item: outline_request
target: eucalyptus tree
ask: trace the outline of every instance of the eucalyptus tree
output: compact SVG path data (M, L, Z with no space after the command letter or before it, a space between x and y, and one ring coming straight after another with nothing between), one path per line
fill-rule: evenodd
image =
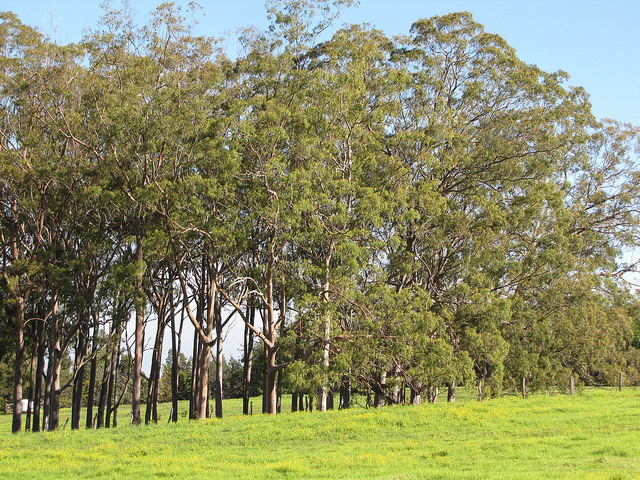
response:
M332 9L329 2L285 2L270 2L268 10L272 23L269 33L249 32L244 37L247 54L241 57L237 62L243 89L239 96L243 103L242 121L234 133L238 150L242 160L242 178L245 192L240 199L240 210L252 236L246 253L255 253L258 267L252 278L241 283L258 299L263 313L263 328L258 330L248 318L241 305L244 296L227 288L220 291L243 318L246 325L263 341L267 363L264 393L264 411L276 414L278 401L276 377L286 364L278 362L279 337L286 322L288 301L286 275L288 254L294 247L294 237L301 229L303 211L308 209L309 173L314 154L305 116L306 98L310 76L308 53L324 30L329 27L339 9ZM338 7L350 2L336 2Z
M164 4L155 11L148 27L136 27L129 11L106 11L99 30L91 33L85 41L89 54L88 68L91 81L85 99L92 112L93 127L77 138L98 161L104 170L105 189L112 192L112 206L116 224L124 226L122 233L133 248L136 309L135 347L133 377L133 423L140 424L140 393L146 299L144 283L146 266L145 242L156 229L164 229L157 223L162 214L159 203L167 183L179 177L191 150L198 139L202 123L185 104L193 97L192 88L201 80L204 59L212 54L210 43L205 39L192 37L190 27L172 4Z

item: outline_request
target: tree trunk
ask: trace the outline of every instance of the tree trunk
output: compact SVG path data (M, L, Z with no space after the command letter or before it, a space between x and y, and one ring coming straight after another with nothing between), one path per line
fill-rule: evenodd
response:
M421 405L422 395L421 396L422 389L422 385L418 383L416 386L411 386L411 404L414 405Z
M276 378L277 374L276 361L276 347L270 347L265 344L266 365L264 399L265 413L273 414L277 414L277 391Z
M253 354L253 348L254 344L253 337L253 333L249 325L245 324L244 333L244 353L243 358L244 362L243 369L243 415L249 415L250 387L252 374ZM248 301L247 306L247 317L248 321L251 326L255 326L255 306L253 306L251 301Z
M149 421L158 422L158 408L159 386L160 374L162 363L162 353L163 343L166 321L166 313L163 307L158 314L158 324L152 357L151 369L149 379L149 384L145 416L145 424L149 424Z
M22 382L24 354L24 299L18 296L17 300L16 325L16 351L14 375L13 396L14 409L13 412L12 433L17 433L21 432L22 424Z
M198 418L197 415L200 409L198 391L198 384L200 380L199 363L199 358L201 349L200 342L200 337L197 331L194 331L193 351L192 360L192 376L191 381L190 404L190 419Z
M37 322L37 331L38 355L36 372L33 414L33 431L36 432L40 431L40 423L42 394L44 366L45 345L44 330L45 328L44 315L42 311L40 317L42 319Z
M81 320L82 325L78 332L75 350L74 373L74 380L72 394L72 406L71 429L79 429L80 419L80 414L82 403L82 396L85 372L85 361L87 349L88 324L86 318Z
M447 400L450 404L455 402L455 396L456 384L455 380L449 384L447 394Z
M223 397L223 344L222 315L220 303L216 293L214 306L215 318L216 342L216 366L215 391L215 412L216 418L222 418L223 414L223 405L222 401Z
M384 371L380 373L379 380L379 385L375 393L375 407L378 408L385 406L385 397L384 393L386 386L387 373L388 372Z
M58 309L57 298L54 298L52 308L52 314L49 320L49 349L48 370L45 389L45 412L43 420L43 430L57 430L59 426L59 399L60 379L61 357L58 322Z
M143 288L143 278L144 272L143 263L143 253L142 236L138 235L136 241L137 242L135 259L138 270L136 274L135 301L135 347L134 364L132 382L132 412L131 423L135 425L140 425L141 421L141 388L144 334L144 324L145 296Z
M108 396L109 382L111 370L111 364L112 354L110 350L105 361L99 397L98 402L98 408L97 417L96 428L103 428L105 420L105 413L107 402Z
M30 367L29 390L27 409L25 423L25 431L31 431L32 412L34 403L34 398L35 394L34 387L36 371L37 366L36 366L38 347L38 339L36 331L36 327L35 324L33 328L34 332L31 358Z
M342 379L340 390L340 396L339 409L345 409L350 408L351 398L351 385L350 378L345 375Z
M172 403L171 419L174 423L178 421L178 400L179 378L179 357L180 341L184 316L184 308L181 312L181 318L180 331L176 331L175 318L175 309L173 303L173 296L171 296L171 318L172 358L171 381Z
M91 358L89 384L87 395L87 405L86 420L85 424L86 428L94 428L93 419L93 411L95 392L95 388L97 372L97 348L99 328L97 318L93 317L94 330L91 349Z

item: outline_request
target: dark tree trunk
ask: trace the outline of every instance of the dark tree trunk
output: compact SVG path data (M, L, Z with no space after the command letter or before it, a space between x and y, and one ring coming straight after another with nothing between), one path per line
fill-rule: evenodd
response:
M386 381L387 373L383 371L380 373L378 390L376 388L375 397L375 407L378 408L385 406L385 397Z
M87 349L88 325L87 318L80 320L83 324L78 332L75 350L74 375L74 380L72 394L72 406L71 429L79 429L80 421L80 414L82 403L82 396L85 373L85 362Z
M182 327L184 318L184 309L182 310L181 315L180 332L176 331L175 318L175 311L173 301L173 296L171 296L171 322L172 356L171 382L172 402L171 421L178 422L178 400L179 378L179 357L180 339L182 331Z
M57 430L59 426L59 400L61 356L58 324L57 305L57 301L55 298L53 302L51 318L49 320L49 347L48 370L45 389L45 412L43 420L43 430Z
M85 424L86 428L93 428L93 412L97 371L97 348L99 328L97 318L93 317L94 330L91 349L91 358L89 382L87 397L87 405L86 420Z
M450 404L455 402L455 396L456 384L455 380L449 384L448 389L447 396L447 400Z
M222 418L223 414L222 404L223 394L223 345L222 314L219 300L216 296L214 309L215 313L216 343L216 375L214 392L215 390L215 414L217 418Z
M415 386L411 385L411 404L414 405L421 405L422 401L422 388L423 388L421 384L419 384Z
M38 346L38 355L36 373L34 398L33 415L33 431L36 432L40 431L40 425L41 409L40 405L42 401L42 393L44 368L45 344L44 332L45 326L43 318L45 317L41 310L40 315L41 320L37 321L37 331L36 335Z
M37 344L38 339L36 331L36 327L34 324L33 328L34 332L33 338L34 338L32 349L30 367L29 390L28 400L25 423L25 431L30 431L31 429L32 413L34 402L33 402L35 394L34 387L36 371L37 366L36 365L37 360L38 342Z
M158 314L158 324L152 357L151 368L150 372L145 417L145 425L151 421L158 423L158 408L159 386L160 374L162 362L162 351L166 320L166 313L163 307Z
M24 354L24 300L21 296L17 298L16 327L16 351L14 375L13 396L14 409L13 412L12 433L17 433L21 431L22 425L22 382Z
M339 409L345 409L350 408L351 398L351 385L350 378L346 375L342 377L340 389L340 398Z
M144 334L144 312L145 308L144 301L145 297L143 287L143 269L142 265L143 257L143 251L142 236L138 235L136 241L136 253L135 258L137 266L139 270L136 274L135 303L135 345L134 364L132 382L132 412L131 423L135 425L140 425L141 421L141 388Z
M116 359L115 364L112 364L113 371L113 390L114 397L113 396L114 403L112 407L110 407L110 411L112 411L112 419L111 426L116 429L117 425L119 401L116 400L115 397L117 397L117 388L119 375L119 371L121 362L121 354L119 346L120 339L120 335L118 335L118 347L116 351ZM106 426L109 427L109 425Z
M297 412L298 408L298 394L296 393L292 393L292 402L291 411L293 412Z
M98 402L98 408L97 417L96 428L104 428L106 406L107 404L109 384L111 369L111 362L112 354L113 353L109 352L105 361L99 397Z
M253 354L253 333L249 326L245 324L244 333L244 352L243 359L244 363L243 368L243 415L249 415L250 387L252 374ZM249 300L247 307L247 317L250 325L255 326L255 313L256 309Z

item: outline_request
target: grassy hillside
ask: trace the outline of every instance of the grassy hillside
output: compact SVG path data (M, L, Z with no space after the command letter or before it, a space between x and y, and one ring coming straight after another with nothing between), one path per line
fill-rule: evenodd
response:
M314 478L537 479L558 478L625 479L640 478L640 390L628 389L620 393L610 390L588 390L574 397L538 395L527 399L508 397L478 403L465 398L455 404L438 403L434 405L392 407L376 410L357 409L322 413L281 414L275 418L261 415L179 423L96 431L63 431L40 434L11 435L3 418L0 435L0 478L234 478Z

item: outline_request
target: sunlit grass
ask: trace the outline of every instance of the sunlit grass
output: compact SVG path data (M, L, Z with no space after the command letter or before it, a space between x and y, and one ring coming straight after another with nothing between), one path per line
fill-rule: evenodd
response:
M515 397L505 397L479 403L464 395L453 405L440 401L434 405L410 406L292 414L241 416L241 400L229 401L224 405L228 413L223 420L183 421L167 425L169 406L158 425L138 427L124 426L129 416L121 414L121 427L114 429L47 432L43 434L10 435L10 423L3 417L0 426L0 478L322 478L345 478L535 479L558 478L625 479L640 478L640 390L628 389L620 393L610 390L588 390L574 397L537 395L525 400ZM254 399L254 412L259 410L259 399Z

